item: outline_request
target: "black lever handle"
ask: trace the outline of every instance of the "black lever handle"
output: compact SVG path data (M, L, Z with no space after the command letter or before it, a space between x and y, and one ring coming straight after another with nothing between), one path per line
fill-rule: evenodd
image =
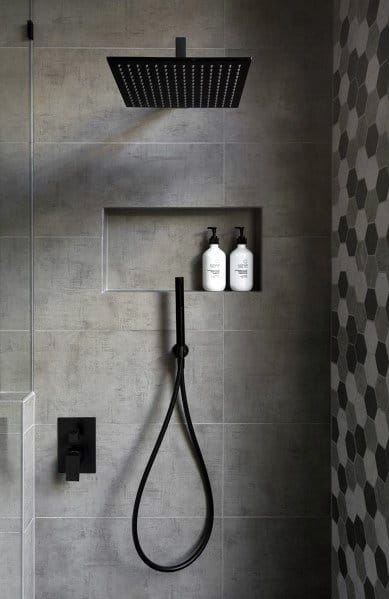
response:
M66 481L79 481L80 474L81 456L81 452L77 450L70 449L65 456L65 465Z

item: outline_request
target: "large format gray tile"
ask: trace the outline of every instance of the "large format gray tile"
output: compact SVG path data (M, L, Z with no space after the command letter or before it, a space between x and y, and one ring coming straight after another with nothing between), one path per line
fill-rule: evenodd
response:
M79 331L75 332L38 332L35 336L35 389L37 396L37 423L55 423L58 416L95 415L102 423L127 423L160 422L166 410L172 390L172 371L175 367L171 349L174 344L174 334L149 331ZM206 332L188 331L187 340L190 350L185 369L187 389L194 422L219 422L222 414L223 380L222 364L223 344L222 332Z
M23 532L30 524L34 516L34 484L35 472L34 465L35 443L35 431L34 427L31 427L23 436L23 493L22 497L23 503L23 515L24 519L23 528Z
M5 531L9 528L13 529L16 524L15 519L19 519L17 530L21 532L22 500L22 436L15 434L0 434L0 518L1 516L0 530Z
M330 557L330 519L255 519L245 520L232 518L224 521L224 599L235 599L240 596L249 599L314 599L328 599L330 595L329 583Z
M23 599L35 599L35 566L34 562L35 544L35 523L34 520L23 534L23 580L24 590Z
M128 599L129 593L138 599L160 599L164 597L191 599L196 596L206 599L220 599L221 562L220 525L216 520L211 540L204 553L190 568L171 575L158 573L144 565L135 552L131 537L131 522L125 519L38 519L36 531L36 585L37 599L52 599L61 589L61 599L78 599L89 597L96 599L106 599L110 597L117 599ZM157 519L144 519L141 523L141 535L145 550L155 559L165 564L180 559L193 545L201 531L202 519Z
M0 278L1 284L0 307L0 329L11 330L24 330L29 327L30 319L30 240L25 237L10 238L12 237L0 238Z
M208 109L199 110L129 109L124 104L106 60L107 55L123 55L124 51L96 49L35 49L35 90L34 94L35 136L36 141L109 141L210 142L218 142L223 140L223 111ZM150 55L173 54L150 49ZM138 55L143 53L131 49L131 55Z
M21 392L27 394L31 388L31 335L29 331L0 331L0 392Z
M233 293L225 295L225 328L229 330L244 329L248 330L269 329L295 329L328 330L329 325L330 279L330 244L327 238L303 238L299 237L279 238L263 238L261 261L262 281L261 292L257 294Z
M110 292L102 293L101 250L101 240L93 238L74 238L35 238L35 329L40 330L78 330L82 329L119 330L167 330L175 328L175 308L174 293L137 292L121 293ZM188 330L221 330L223 326L223 294L200 294L188 292L186 296L186 325Z
M320 48L314 46L307 54L306 47L292 51L276 46L275 47L244 51L228 50L228 56L253 55L253 60L238 110L232 109L225 110L225 141L230 142L290 142L295 141L330 142L330 76L331 70L330 53L326 51L325 56Z
M223 47L223 0L214 0L211 4L205 0L184 0L177 3L163 2L157 4L151 0L118 0L114 4L109 0L99 0L98 4L91 0L83 1L80 5L70 2L64 4L58 0L53 0L48 3L44 0L34 0L34 13L40 25L36 37L36 44L44 46L95 46L148 48L152 47L165 48L173 48L176 36L186 35L189 47ZM145 50L144 55L150 55L149 50Z
M12 3L8 0L1 0L0 5L0 12L1 16L0 23L0 46L20 46L28 44L26 28L26 23L30 13L30 4L29 0L12 0Z
M29 53L27 48L0 48L0 103L1 107L0 120L0 142L21 142L29 140L29 73Z
M226 203L235 206L261 206L263 210L263 234L268 235L280 236L289 235L328 235L330 230L330 182L331 172L330 147L326 144L278 143L238 144L226 144Z
M0 162L1 166L0 173L0 236L8 236L29 235L30 231L29 179L29 146L25 143L0 143Z
M224 515L229 516L288 516L293 517L329 515L329 459L328 442L329 428L326 424L232 424L225 427L225 452Z
M319 0L312 0L308 3L304 0L294 0L290 2L283 0L276 0L270 3L256 0L225 0L225 42L227 48L240 48L270 46L285 46L289 48L298 45L309 47L315 46L328 40L327 48L330 50L330 41L327 36L331 28L332 3Z
M0 533L0 553L2 557L0 561L0 595L2 599L20 599L22 588L21 569L21 555L22 549L21 542L22 534L4 534Z
M37 235L101 235L101 212L104 207L165 206L209 206L223 203L222 177L223 169L223 154L221 144L36 144L35 157L35 231Z
M12 393L0 392L0 434L18 433L19 434L23 432L23 400L25 396L23 393Z
M322 332L296 331L281 331L264 329L260 331L225 332L224 368L225 378L225 421L230 422L327 422L329 415L329 336Z
M131 516L136 492L142 475L160 429L160 425L101 425L97 421L97 473L93 475L81 475L79 484L66 483L64 475L57 475L56 447L57 443L56 426L37 426L36 489L36 515L40 517ZM143 496L140 515L151 517L201 517L205 512L205 500L201 480L183 429L180 424L171 424L151 473ZM213 489L216 515L221 516L221 502L222 424L196 425L196 431L210 476Z

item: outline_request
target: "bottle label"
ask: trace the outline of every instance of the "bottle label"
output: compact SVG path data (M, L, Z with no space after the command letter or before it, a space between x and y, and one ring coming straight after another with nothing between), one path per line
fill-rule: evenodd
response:
M211 279L212 278L218 278L220 275L220 264L218 263L210 263L208 268L207 271Z
M242 261L237 264L235 269L234 270L235 273L238 278L243 279L247 279L248 277L248 261L247 259L243 259Z

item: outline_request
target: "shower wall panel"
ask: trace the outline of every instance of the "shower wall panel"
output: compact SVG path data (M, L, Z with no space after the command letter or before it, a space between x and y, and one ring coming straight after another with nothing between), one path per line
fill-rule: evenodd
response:
M34 0L35 244L35 387L37 395L36 599L85 597L127 599L130 590L137 599L181 598L236 599L237 591L246 598L329 599L329 418L328 307L329 303L331 2L269 2L254 0L186 0L174 3L137 0L67 2ZM152 208L262 208L262 291L252 294L188 292L186 301L188 354L186 373L190 404L215 491L216 522L212 540L201 558L188 570L164 576L146 568L132 547L130 518L135 489L165 409L170 391L174 332L174 295L170 292L102 291L103 209ZM189 55L252 55L254 59L239 110L158 110L125 108L105 59L109 55L174 55L174 36L187 35ZM145 546L155 559L173 560L193 544L201 526L204 506L201 486L177 418L168 436L145 495L141 525ZM79 484L66 483L55 474L56 418L68 415L97 416L97 474L82 476ZM159 268L161 246L155 250L155 270Z

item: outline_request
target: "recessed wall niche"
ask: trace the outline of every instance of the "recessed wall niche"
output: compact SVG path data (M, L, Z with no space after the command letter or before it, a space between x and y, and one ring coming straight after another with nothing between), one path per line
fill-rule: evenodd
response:
M202 291L202 254L208 246L209 232L207 226L216 226L221 248L227 253L227 265L229 253L236 247L235 241L237 233L234 226L244 226L249 248L254 252L254 291L260 291L261 233L261 208L239 208L224 207L220 208L160 208L106 209L104 213L103 274L103 291L168 291L174 289L174 277L184 276L186 290L195 291Z

